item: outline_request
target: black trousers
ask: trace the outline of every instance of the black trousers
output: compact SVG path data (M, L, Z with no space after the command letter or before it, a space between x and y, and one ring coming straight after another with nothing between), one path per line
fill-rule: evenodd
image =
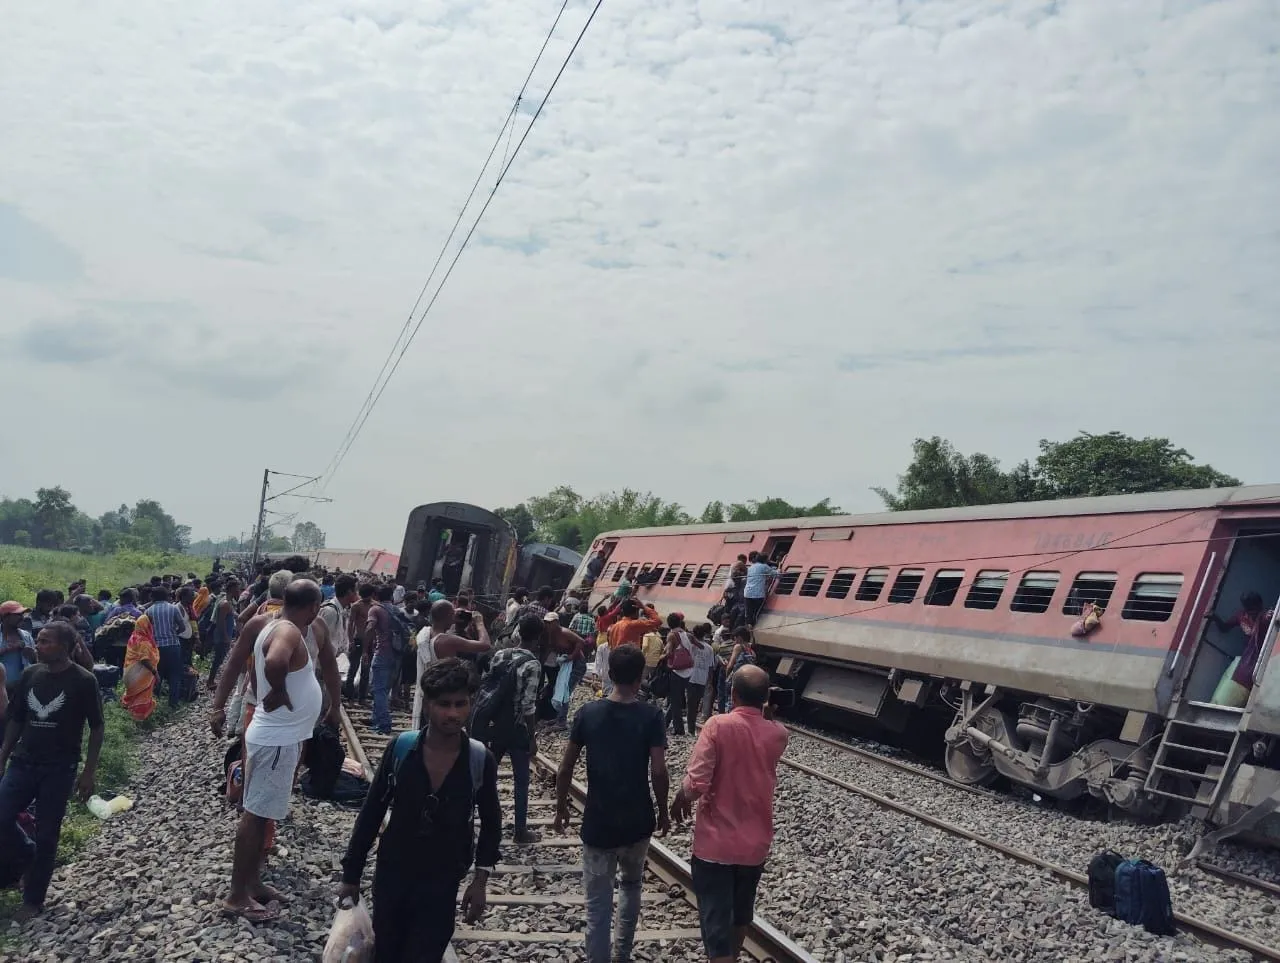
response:
M347 696L358 695L359 700L367 702L370 682L368 665L362 665L361 658L364 644L358 640L352 640L347 653L349 664L345 686ZM357 691L356 684L357 673L359 673L359 686Z
M670 689L668 699L668 710L666 714L666 726L673 728L675 735L682 735L684 731L685 719L685 703L688 685L688 680L672 671L670 675Z
M455 929L460 882L450 874L431 867L380 866L376 868L373 892L373 916L375 963L441 963Z
M754 626L766 602L766 598L748 598L745 600L746 606L746 624Z

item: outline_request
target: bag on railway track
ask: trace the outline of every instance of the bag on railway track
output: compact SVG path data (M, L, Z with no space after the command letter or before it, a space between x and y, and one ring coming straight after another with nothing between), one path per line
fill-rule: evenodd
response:
M1120 863L1115 872L1115 916L1132 925L1140 925L1149 932L1158 935L1174 935L1176 930L1168 885L1163 869L1147 861L1138 859L1128 859Z
M1103 851L1094 855L1090 860L1087 871L1089 899L1091 907L1115 915L1115 894L1116 870L1125 858L1112 851Z
M327 799L331 797L346 755L337 730L331 726L322 723L316 725L306 748L306 762L308 769L307 794L322 799Z

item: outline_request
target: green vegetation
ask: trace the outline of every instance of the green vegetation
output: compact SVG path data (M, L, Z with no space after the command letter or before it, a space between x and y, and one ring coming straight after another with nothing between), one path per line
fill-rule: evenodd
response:
M71 500L71 493L59 486L38 489L34 500L27 498L0 498L0 544L99 553L126 551L182 552L190 542L190 527L178 524L155 500L141 499L132 509L125 504L94 519L76 507Z
M1084 432L1065 442L1040 441L1040 452L1034 463L1025 460L1009 471L1002 470L997 460L981 452L965 456L944 438L915 439L911 464L898 479L896 492L875 488L889 510L913 510L1022 501L1235 486L1241 482L1206 465L1195 465L1191 454L1163 438L1137 439L1115 431L1099 435Z
M532 497L513 507L496 509L495 513L512 523L521 542L540 540L584 552L600 532L623 529L688 524L698 521L705 523L840 514L842 510L825 499L809 507L794 505L775 497L727 505L721 501L710 502L697 520L675 502L666 502L654 495L627 489L584 498L568 486L560 486L545 495Z
M161 553L121 552L109 555L95 555L28 548L12 545L0 545L0 601L14 599L28 605L33 604L36 591L42 588L55 588L65 591L68 585L80 578L87 579L87 590L91 595L104 588L116 593L123 587L147 581L152 575L166 573L184 574L190 570L204 576L208 568L207 559Z

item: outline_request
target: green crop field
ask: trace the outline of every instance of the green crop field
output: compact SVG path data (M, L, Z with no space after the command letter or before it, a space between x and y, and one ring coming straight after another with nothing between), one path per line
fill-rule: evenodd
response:
M72 582L82 578L86 580L88 594L95 595L101 589L109 589L114 595L124 587L147 581L152 575L196 573L202 577L208 573L212 560L208 558L131 552L125 552L112 555L94 555L27 548L0 544L0 601L14 599L26 605L33 604L36 592L43 587L55 588L64 592Z

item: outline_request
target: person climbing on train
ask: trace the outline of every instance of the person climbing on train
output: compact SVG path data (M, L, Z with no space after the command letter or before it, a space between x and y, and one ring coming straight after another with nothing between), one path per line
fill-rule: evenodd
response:
M486 910L486 884L498 861L502 819L496 759L483 746L467 737L466 726L477 684L472 666L454 656L430 663L419 681L425 718L421 730L404 733L389 742L355 825L342 864L339 900L358 901L364 867L388 808L391 813L378 848L373 881L374 963L440 963L455 930L459 888L474 864L473 879L462 894L461 906L465 922L476 923ZM477 838L472 815L478 812L480 826Z
M1215 613L1210 615L1210 620L1220 631L1225 632L1238 627L1245 636L1245 644L1239 657L1229 667L1231 681L1245 690L1251 690L1256 680L1255 673L1270 624L1275 615L1275 609L1264 611L1262 597L1255 591L1245 591L1240 598L1240 609L1224 620Z
M757 552L752 552L749 557L750 563L747 570L743 594L746 608L745 618L748 625L754 626L764 607L769 593L779 574L778 568L772 565L767 557Z

